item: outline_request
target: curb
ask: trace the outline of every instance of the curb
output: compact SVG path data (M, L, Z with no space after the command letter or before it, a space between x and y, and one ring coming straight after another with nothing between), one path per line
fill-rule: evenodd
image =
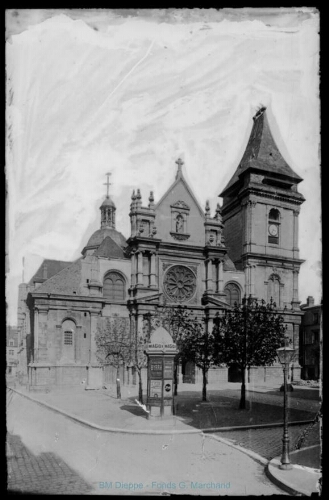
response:
M73 415L47 403L39 401L27 395L26 395L15 389L9 388L9 389L23 397L38 404L38 405L43 406L72 420L88 427L107 432L117 433L132 434L146 434L153 435L162 434L160 435L169 434L202 434L202 429L173 430L134 430L115 428L99 426L99 425L92 423L80 418Z
M269 480L274 484L290 495L293 496L304 496L304 494L299 492L293 488L287 485L286 483L282 482L278 479L269 471L270 463L269 461L265 468L265 473Z
M226 427L212 428L208 428L201 430L205 433L210 432L222 432L242 430L250 430L257 429L270 428L283 427L284 423L269 423L267 424L257 424L246 426L234 426ZM295 421L289 422L289 426L294 425L301 425L308 424L313 422L313 420L302 420L300 421Z
M280 457L276 457L269 460L265 468L265 473L268 478L276 485L291 495L296 496L310 496L309 493L310 492L298 490L292 487L287 483L282 480L278 479L270 470L271 464L274 460L280 462ZM318 447L318 445L312 445L302 449L303 451ZM300 450L295 450L291 452L290 451L290 455L297 454ZM314 472L318 472L315 470L314 468ZM298 464L294 464L298 466Z
M253 459L261 465L266 466L268 465L269 461L260 455L252 451L235 444L227 440L227 439L212 435L208 436L205 436L210 438L223 443L238 450L247 455Z
M246 426L239 426L217 427L201 429L174 430L133 430L110 427L103 427L80 418L47 403L35 399L29 395L27 395L14 388L8 387L8 389L13 391L21 396L49 409L63 415L72 420L88 427L107 432L130 434L168 435L171 434L205 434L217 432L224 432L242 430L259 429L268 428L283 427L283 423L278 423L258 424ZM313 418L312 420L294 421L289 423L289 425L305 425L313 422Z

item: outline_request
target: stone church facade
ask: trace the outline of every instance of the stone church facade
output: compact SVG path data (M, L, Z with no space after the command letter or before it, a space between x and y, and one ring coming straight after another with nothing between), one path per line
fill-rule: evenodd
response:
M100 208L100 229L93 233L83 250L81 258L72 263L46 260L29 283L19 285L18 324L22 346L20 362L21 370L27 366L28 382L31 388L59 385L85 385L91 387L104 382L104 370L99 365L96 354L96 336L99 325L114 314L127 319L131 335L142 335L149 318L164 306L186 305L197 316L206 318L207 327L211 328L216 313L241 300L244 294L270 301L271 296L284 314L292 344L297 348L299 344L299 327L302 315L298 298L298 272L303 261L299 258L298 241L298 219L300 207L304 200L296 187L302 180L284 160L275 143L270 130L265 108L261 108L253 118L253 128L243 157L231 179L220 195L223 199L222 207L218 204L213 214L207 201L203 209L183 175L183 162L178 158L175 180L156 203L152 191L144 205L139 188L132 194L129 214L131 225L130 236L126 239L116 228L116 206L108 193ZM268 377L282 377L281 366L254 369L252 376L262 380ZM193 383L198 379L198 372L191 363L181 367L180 380ZM209 381L229 380L230 372L229 367L210 370ZM134 380L133 368L128 366L125 380ZM295 379L300 377L300 366L295 362L293 375Z

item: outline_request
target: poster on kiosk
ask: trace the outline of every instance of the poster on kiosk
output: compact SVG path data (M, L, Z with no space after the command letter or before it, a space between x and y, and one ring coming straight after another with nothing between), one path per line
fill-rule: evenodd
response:
M174 391L173 387L174 381L174 358L178 351L175 343L174 345L171 335L163 327L158 327L151 336L147 351L148 359L147 401L148 416L161 418L173 415L174 403Z

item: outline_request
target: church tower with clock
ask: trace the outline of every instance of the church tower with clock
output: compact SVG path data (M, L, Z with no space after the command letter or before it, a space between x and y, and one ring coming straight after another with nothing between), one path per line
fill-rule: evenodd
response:
M273 138L265 108L263 106L254 116L251 134L244 154L233 176L220 195L223 199L222 209L225 239L229 254L237 269L245 272L245 294L257 298L264 298L268 303L272 298L279 310L284 310L287 323L289 336L293 344L298 348L298 330L301 317L298 294L298 273L303 260L299 258L298 239L298 218L301 204L305 201L303 195L298 192L297 186L303 180L290 167L281 154Z

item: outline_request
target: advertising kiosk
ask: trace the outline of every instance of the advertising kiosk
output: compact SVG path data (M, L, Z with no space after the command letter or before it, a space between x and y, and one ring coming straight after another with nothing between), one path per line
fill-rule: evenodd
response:
M174 344L170 335L163 327L158 327L151 336L147 351L148 359L147 394L147 403L148 417L157 417L161 418L173 415L174 409L174 358L178 351L175 343Z

